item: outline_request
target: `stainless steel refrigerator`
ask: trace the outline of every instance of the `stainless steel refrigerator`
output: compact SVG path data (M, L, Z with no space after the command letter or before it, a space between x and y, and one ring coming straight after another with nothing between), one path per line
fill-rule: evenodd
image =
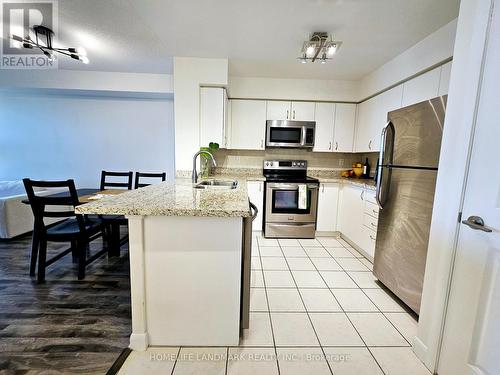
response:
M447 97L442 96L388 113L388 122L382 132L382 136L377 181L377 201L380 207L373 273L378 279L407 305L418 314L420 307L426 259L439 158Z

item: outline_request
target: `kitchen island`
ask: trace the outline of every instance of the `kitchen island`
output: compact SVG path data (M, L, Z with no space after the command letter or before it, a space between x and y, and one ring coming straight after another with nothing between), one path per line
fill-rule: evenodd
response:
M129 242L132 312L132 333L130 339L130 348L136 350L146 350L148 346L237 346L239 342L241 306L242 275L243 221L251 216L245 180L239 180L236 189L196 189L190 180L178 179L174 182L167 182L138 189L77 207L75 212L83 214L125 215L129 222Z

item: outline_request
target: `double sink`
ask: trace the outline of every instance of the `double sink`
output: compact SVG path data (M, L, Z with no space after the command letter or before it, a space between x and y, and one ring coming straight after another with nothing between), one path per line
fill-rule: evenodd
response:
M193 187L196 189L207 189L228 190L234 189L238 186L238 181L234 180L224 180L213 179L209 180L204 180L200 182Z

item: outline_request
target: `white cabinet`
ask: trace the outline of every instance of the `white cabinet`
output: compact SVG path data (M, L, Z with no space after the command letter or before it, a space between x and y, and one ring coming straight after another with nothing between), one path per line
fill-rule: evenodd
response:
M378 152L380 149L380 142L381 132L387 121L388 112L392 111L401 107L403 92L403 85L399 85L391 89L362 103L358 107L358 116L356 128L355 152Z
M265 146L266 108L266 101L252 100L231 100L231 127L230 148L233 149L259 150L263 150Z
M438 96L441 72L441 67L439 67L408 81L403 84L403 92L402 107L404 107L424 101Z
M324 232L332 232L337 231L337 217L339 193L339 184L333 183L321 183L319 188L318 201L317 226L317 231Z
M291 102L291 120L302 121L315 121L315 102Z
M227 133L228 129L227 112L227 96L225 88L216 88L202 87L200 90L200 146L204 147L208 146L210 142L218 143L221 148L226 148L227 144Z
M440 78L438 95L440 96L448 94L451 72L452 62L449 62L441 66L441 73Z
M285 120L289 119L290 115L291 107L291 102L287 101L267 101L267 107L266 120Z
M347 238L355 243L360 242L358 240L362 223L364 211L364 201L363 199L364 191L363 187L359 187L354 185L344 185L342 188L341 197L341 201L339 217L339 224L340 232L347 237Z
M354 134L356 118L356 104L349 104L339 103L335 105L335 119L334 136L332 150L338 152L352 152L353 150Z
M315 121L315 102L301 102L279 101L267 101L267 107L266 120L285 120L308 121Z
M263 211L263 203L264 185L264 181L247 181L247 188L250 202L252 202L258 208L258 213L256 219L253 221L252 226L253 231L262 231Z
M316 125L315 134L315 145L313 151L324 152L353 152L353 147L356 113L356 104L330 103L316 103L315 116Z
M322 152L329 152L333 150L333 143L335 123L335 109L336 105L332 103L316 103L316 113L315 142L313 151Z
M374 255L378 222L378 207L375 202L375 191L352 185L344 185L341 190L340 195L340 208L338 218L338 226L342 235L348 239L373 260Z

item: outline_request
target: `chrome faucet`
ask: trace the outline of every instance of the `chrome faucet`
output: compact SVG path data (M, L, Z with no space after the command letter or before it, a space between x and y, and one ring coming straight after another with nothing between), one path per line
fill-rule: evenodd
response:
M203 154L209 155L211 158L212 163L213 167L216 167L217 165L214 157L210 152L203 150L199 150L201 151L196 152L193 157L193 164L192 177L192 181L193 183L197 183L198 177L196 167L196 159L198 155Z

